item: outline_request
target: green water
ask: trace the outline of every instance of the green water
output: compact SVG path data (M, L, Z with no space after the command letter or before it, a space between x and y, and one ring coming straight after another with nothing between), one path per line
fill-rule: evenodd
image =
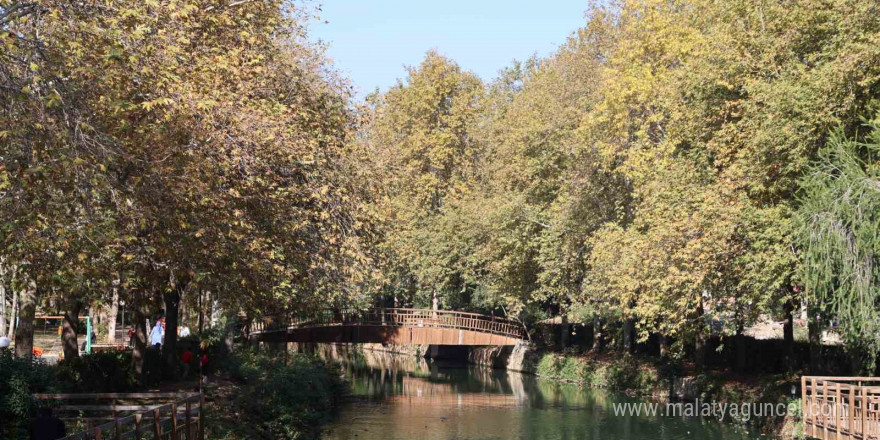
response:
M671 440L675 439L736 440L765 438L719 422L713 419L614 415L614 404L639 401L620 394L585 389L572 385L537 379L533 376L473 366L430 363L413 357L365 352L367 353L344 361L354 394L324 435L326 440L459 439L510 439Z

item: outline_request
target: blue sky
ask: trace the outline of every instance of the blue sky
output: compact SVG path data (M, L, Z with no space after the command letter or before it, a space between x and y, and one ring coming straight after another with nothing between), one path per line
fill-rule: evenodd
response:
M384 90L406 75L405 66L418 65L427 50L433 49L457 61L462 68L473 72L485 80L490 80L514 59L523 60L535 53L544 57L565 41L568 35L584 23L584 12L588 6L587 0L469 0L321 0L321 18L330 23L314 22L310 25L311 36L329 43L328 54L342 74L351 79L358 91L358 97L362 98L376 87Z

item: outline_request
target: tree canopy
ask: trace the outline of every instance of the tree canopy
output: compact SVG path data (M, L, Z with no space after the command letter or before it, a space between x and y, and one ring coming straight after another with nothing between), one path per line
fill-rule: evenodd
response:
M31 313L37 302L83 304L109 302L114 288L144 311L174 303L187 288L210 292L227 313L267 318L327 307L417 305L502 313L533 321L555 316L571 322L622 322L640 342L655 334L676 340L679 355L713 331L738 336L762 315L780 316L803 304L840 323L850 347L871 362L877 351L876 128L867 135L863 117L874 117L880 89L880 18L874 1L624 0L590 7L585 22L552 55L515 62L487 82L433 50L396 85L356 106L346 83L308 36L308 6L281 0L234 1L206 0L66 2L0 0L0 262L10 269L0 282L22 292Z

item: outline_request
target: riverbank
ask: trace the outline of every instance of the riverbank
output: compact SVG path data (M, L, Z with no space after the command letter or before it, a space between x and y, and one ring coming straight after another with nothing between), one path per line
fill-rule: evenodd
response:
M583 387L604 389L655 399L691 402L696 400L724 405L760 404L787 405L794 403L799 407L797 388L800 376L795 374L740 375L727 371L712 371L696 375L686 367L655 358L616 354L561 354L533 348L525 343L512 347L475 347L469 350L468 361L475 364L532 374L545 379L573 383ZM796 417L787 416L754 418L741 415L737 417L727 417L725 422L747 425L773 438L792 439L801 437L802 427Z

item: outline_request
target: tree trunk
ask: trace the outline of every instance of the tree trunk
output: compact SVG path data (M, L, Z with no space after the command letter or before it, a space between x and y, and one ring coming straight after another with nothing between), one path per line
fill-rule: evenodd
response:
M18 319L18 314L19 306L18 304L19 294L17 290L13 290L13 297L11 310L9 314L10 318L8 326L8 330L7 337L13 339L14 337Z
M82 302L78 300L72 300L64 317L62 325L62 347L65 359L71 359L79 357L79 350L77 336L78 319L82 306ZM87 339L91 335L85 335Z
M20 299L18 324L15 330L15 353L16 357L29 359L33 356L34 336L34 322L37 300L37 288L34 282L30 281L25 289L21 291L19 295Z
M565 350L569 346L570 332L570 326L565 315L561 315L561 324L560 345L562 350Z
M810 357L810 373L814 375L820 374L821 364L821 352L822 348L821 344L822 318L818 312L819 311L813 311L808 318L808 333Z
M219 302L218 295L212 294L211 299L211 306L210 323L212 327L218 326L220 321L221 315L221 310Z
M634 326L635 324L633 318L628 318L624 321L623 336L623 349L625 353L633 353L634 349Z
M7 323L7 311L6 294L6 290L3 279L0 279L0 335L6 335L8 330Z
M628 304L628 315L624 321L623 338L623 348L625 353L633 354L635 350L635 320L633 316L631 316L636 305L636 301L631 299Z
M147 347L147 338L146 319L141 305L135 303L132 306L134 333L134 341L132 355L132 366L136 376L140 382L143 378L143 372L144 360Z
M601 322L598 316L593 318L593 331L592 352L598 353L601 349L602 332L601 327Z
M188 316L189 308L186 302L187 298L186 291L181 289L180 293L179 304L179 312L178 325L183 327L188 320Z
M203 292L200 288L198 295L198 330L201 334L204 330L204 321L205 315L203 303Z
M658 334L659 350L659 357L663 358L667 357L669 353L669 342L667 337L663 334Z
M108 330L107 343L112 344L116 344L116 330L117 318L119 310L119 289L118 285L113 286L111 302L108 309L107 326ZM125 329L124 323L122 323L122 328Z
M8 316L9 310L7 307L7 291L6 287L8 278L11 271L6 263L5 258L0 258L0 336L5 336L8 332L8 324L9 320Z
M432 310L436 311L439 310L439 295L437 291L433 289L432 294Z
M744 333L744 326L741 322L737 324L735 339L736 339L736 363L735 368L737 372L744 373L747 366L747 342Z
M697 310L697 325L695 333L695 349L694 353L695 368L697 372L703 372L705 368L706 349L705 344L705 332L703 320L704 311L702 297L699 298Z
M177 340L178 316L180 300L180 291L183 287L175 287L163 295L165 310L165 334L162 348L162 352L165 363L171 371L175 371L177 364L176 348Z
M794 349L794 320L793 318L794 308L791 298L784 303L784 317L785 319L783 329L785 358L786 368L791 372L795 367L796 363Z

